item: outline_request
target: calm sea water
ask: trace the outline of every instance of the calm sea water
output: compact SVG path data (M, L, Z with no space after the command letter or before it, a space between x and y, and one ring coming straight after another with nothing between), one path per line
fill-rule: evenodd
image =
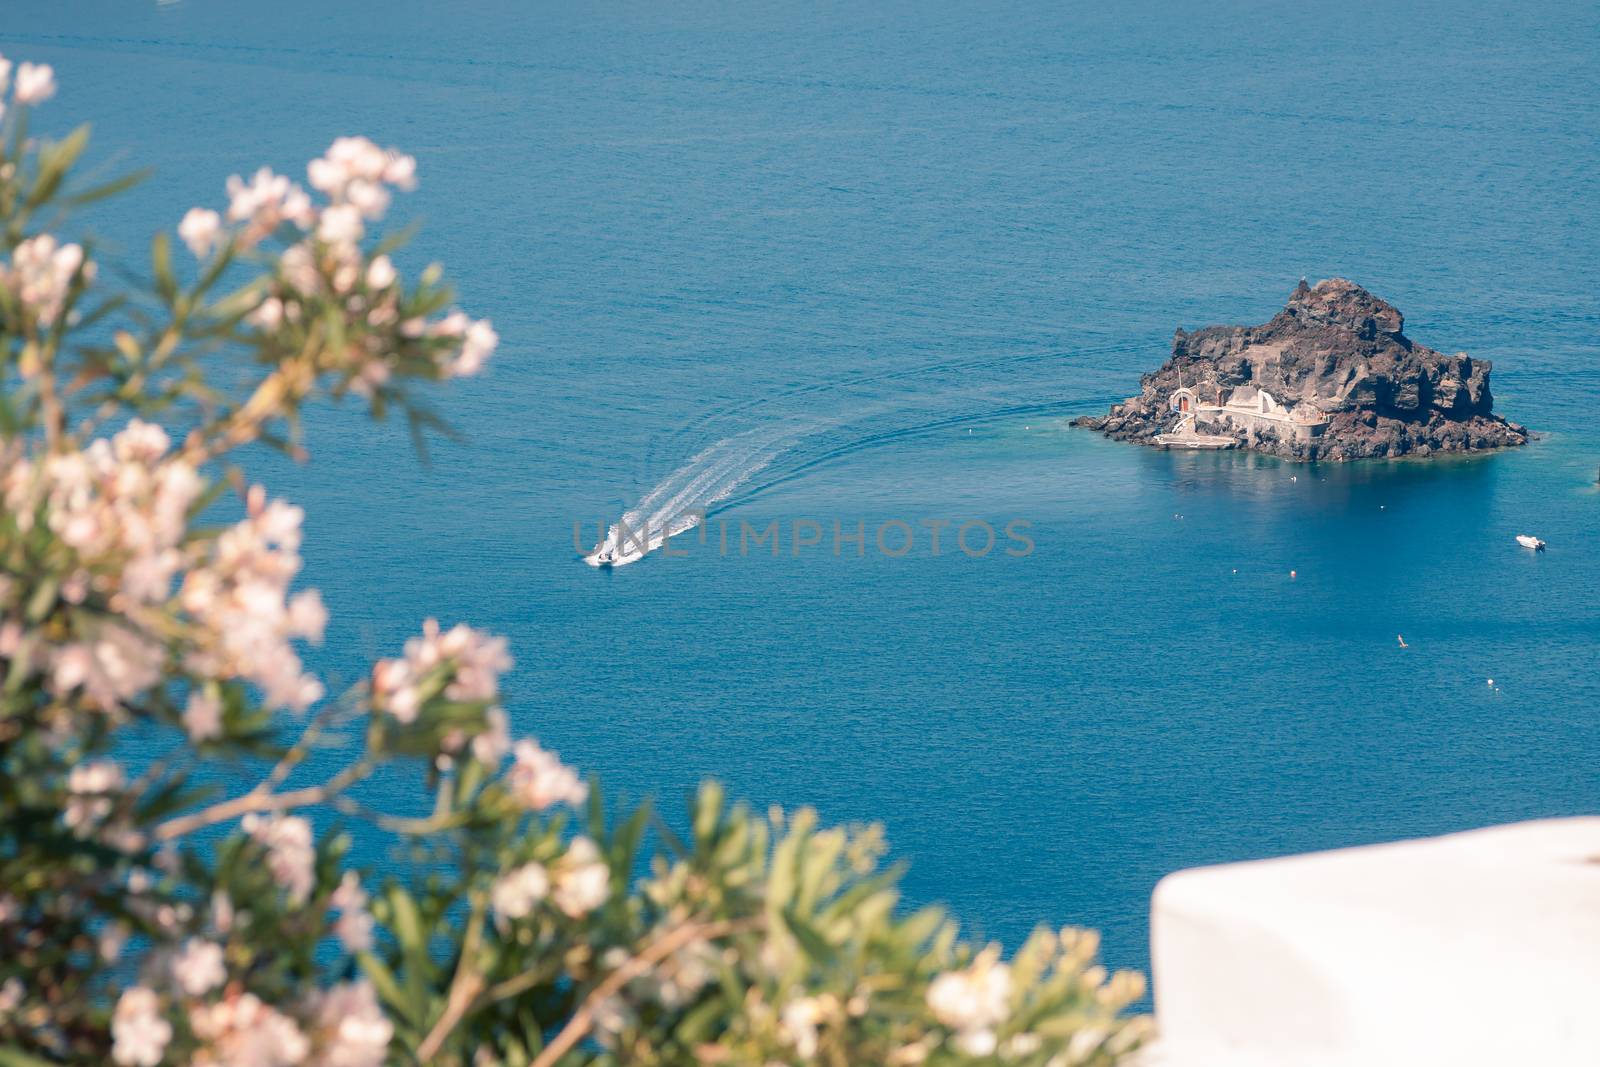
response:
M98 159L158 166L150 183L94 220L108 253L131 255L193 203L221 204L224 177L266 163L295 174L336 135L360 131L418 155L424 184L400 209L427 226L407 265L439 257L505 338L490 374L438 398L466 438L418 465L402 430L330 409L310 420L311 466L265 465L274 485L310 510L307 572L335 613L321 667L350 679L432 613L509 633L519 660L509 685L514 723L625 793L660 796L670 811L707 774L756 803L815 804L829 820L883 820L918 901L945 900L980 933L1016 942L1038 921L1100 925L1115 964L1145 965L1148 893L1161 874L1182 867L1597 809L1600 748L1600 496L1593 487L1600 460L1600 212L1600 9L1586 3L1088 4L457 3L9 3L0 50L56 64L63 86L45 125L94 118ZM1165 356L1173 327L1266 320L1301 277L1350 276L1398 305L1418 341L1492 359L1499 409L1544 435L1525 451L1466 460L1299 467L1254 456L1157 454L1067 429L1066 420L1126 395ZM607 575L576 561L571 528L691 486L723 497L715 522L817 520L825 542L800 554L719 557L713 544ZM1037 550L1023 558L930 552L925 533L906 557L832 555L832 522L1027 519ZM1550 542L1538 557L1512 543L1525 530ZM411 783L379 784L399 804Z

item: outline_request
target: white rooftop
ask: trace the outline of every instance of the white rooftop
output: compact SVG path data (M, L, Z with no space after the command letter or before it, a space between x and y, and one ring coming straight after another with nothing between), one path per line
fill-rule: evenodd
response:
M1161 1039L1146 1061L1160 1067L1419 1067L1525 1067L1600 1063L1600 818L1578 818L1518 824L1420 840L1179 872L1161 881L1155 893L1152 923L1154 992Z

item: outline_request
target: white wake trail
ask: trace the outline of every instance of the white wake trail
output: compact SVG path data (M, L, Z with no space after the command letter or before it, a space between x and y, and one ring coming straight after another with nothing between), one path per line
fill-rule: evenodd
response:
M794 435L795 430L766 428L720 440L691 458L646 494L637 504L625 511L618 523L610 526L605 539L586 560L595 565L617 566L636 561L647 553L659 549L665 541L698 526L708 510L773 461L781 452L781 443ZM609 545L614 550L603 558L602 551Z

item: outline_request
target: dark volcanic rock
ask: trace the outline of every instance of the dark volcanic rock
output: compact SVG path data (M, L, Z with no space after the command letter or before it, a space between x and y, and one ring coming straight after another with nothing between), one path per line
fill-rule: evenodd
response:
M1262 327L1218 326L1174 334L1172 356L1160 369L1143 377L1141 394L1113 407L1107 415L1074 420L1114 438L1156 444L1157 435L1177 431L1232 438L1238 445L1293 458L1334 460L1477 450L1525 444L1528 431L1493 414L1489 363L1464 354L1445 355L1410 341L1402 332L1403 317L1397 309L1348 280L1334 278L1309 287L1302 281L1282 311ZM1179 401L1190 404L1194 422L1173 407ZM1173 396L1183 388L1192 396Z

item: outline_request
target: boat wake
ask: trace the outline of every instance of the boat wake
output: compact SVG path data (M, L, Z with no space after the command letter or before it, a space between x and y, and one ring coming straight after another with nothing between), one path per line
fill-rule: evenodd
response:
M710 510L779 457L788 445L807 431L797 425L749 431L718 441L688 460L609 526L605 536L584 559L593 567L615 567L629 564L660 548L667 540L697 527Z
M1046 418L1106 404L1117 398L1079 397L1036 402L1028 399L1057 389L1060 362L1072 356L1115 357L1137 349L1140 343L1119 339L1099 346L1081 346L1069 353L1052 345L997 353L964 353L935 361L795 384L758 397L738 399L703 411L686 423L651 441L645 463L653 468L658 452L685 454L697 440L717 439L679 466L609 527L584 561L595 567L615 567L635 562L673 538L700 525L710 514L762 498L822 467L844 462L862 451L895 446L910 439L1021 418ZM782 411L794 404L813 405L811 412Z

